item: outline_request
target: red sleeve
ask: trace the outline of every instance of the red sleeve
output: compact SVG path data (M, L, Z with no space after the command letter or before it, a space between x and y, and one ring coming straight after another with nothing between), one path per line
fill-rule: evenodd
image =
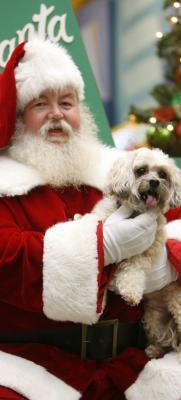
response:
M23 231L15 222L10 211L2 199L0 202L0 301L15 305L16 307L32 311L42 311L42 265L43 243L43 234L40 232L35 232L31 230Z
M179 278L180 284L181 282L181 242L175 239L168 239L167 242L168 257L171 263L176 269L179 274L180 277ZM179 206L179 207L171 209L165 214L165 216L167 220L167 222L170 222L176 220L181 219L181 206Z
M102 311L102 304L104 300L104 294L115 268L114 266L104 269L102 228L102 223L98 221L98 217L92 214L87 214L77 221L59 222L47 229L44 234L37 231L20 229L24 224L17 210L17 214L9 208L9 203L2 199L0 203L0 302L4 302L25 310L36 312L42 311L50 319L62 321L67 321L90 323L96 322Z
M103 238L103 226L102 222L99 222L97 229L98 245L98 253L99 267L98 282L98 286L97 307L97 311L99 314L102 310L102 305L105 292L116 270L116 266L115 264L105 267L104 266L104 259Z
M179 207L171 209L165 214L165 216L167 220L167 222L169 222L173 220L180 219L181 217L181 206L179 206Z
M181 242L174 239L170 239L166 241L168 242L167 243L168 257L171 263L176 269L179 274L179 281L181 285Z

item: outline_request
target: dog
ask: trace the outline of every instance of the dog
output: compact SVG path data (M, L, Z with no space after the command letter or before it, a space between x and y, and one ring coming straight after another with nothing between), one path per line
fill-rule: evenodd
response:
M177 168L173 160L170 158L159 149L140 148L140 149L128 152L127 159L123 161L121 157L114 162L113 166L108 174L103 199L94 207L93 212L99 215L104 222L120 205L127 204L132 210L132 217L151 209L158 214L157 218L158 226L154 242L150 248L141 254L130 258L123 261L117 266L117 270L109 288L120 294L125 301L132 305L137 305L143 297L145 286L146 278L151 269L153 263L161 251L166 240L165 225L166 221L163 214L170 208L176 207L181 204L181 170ZM147 355L151 358L156 357L162 354L165 348L172 348L181 352L181 288L176 281L168 285L161 290L150 294L144 295L145 303L145 307L143 323L148 339L148 346L146 350Z

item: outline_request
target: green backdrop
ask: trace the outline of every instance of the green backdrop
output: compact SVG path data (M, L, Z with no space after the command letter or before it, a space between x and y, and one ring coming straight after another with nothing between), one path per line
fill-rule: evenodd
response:
M16 45L24 40L28 40L31 36L33 32L37 32L38 35L44 38L47 37L55 42L59 42L65 46L71 54L81 71L85 82L85 89L86 101L92 111L99 128L99 136L107 144L113 145L113 141L108 123L96 84L80 34L76 18L69 0L43 0L43 2L38 0L28 1L30 0L8 0L1 1L0 24L0 71L5 63L10 53Z

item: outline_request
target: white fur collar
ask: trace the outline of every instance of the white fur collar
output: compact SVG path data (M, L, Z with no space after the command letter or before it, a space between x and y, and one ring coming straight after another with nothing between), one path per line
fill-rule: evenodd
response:
M1 156L0 159L0 196L13 196L18 195L25 194L33 188L37 186L42 185L45 183L43 179L37 171L31 167L24 165L5 156Z
M26 194L32 189L38 186L43 185L47 183L41 174L31 166L27 166L23 164L12 159L5 154L0 157L0 197L5 196L12 196ZM120 151L102 146L101 152L100 150L99 155L95 155L95 159L96 173L90 170L85 173L82 183L88 185L95 187L101 190L103 189L106 176L107 173L116 158L122 156L124 159L125 153Z

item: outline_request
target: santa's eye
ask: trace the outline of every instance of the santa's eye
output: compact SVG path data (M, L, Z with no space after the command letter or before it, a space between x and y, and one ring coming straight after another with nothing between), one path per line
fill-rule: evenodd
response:
M160 170L158 173L159 178L164 179L166 180L167 178L167 174L164 170Z
M135 173L137 177L139 177L147 173L148 169L146 166L142 166L144 167L140 167L135 170Z

